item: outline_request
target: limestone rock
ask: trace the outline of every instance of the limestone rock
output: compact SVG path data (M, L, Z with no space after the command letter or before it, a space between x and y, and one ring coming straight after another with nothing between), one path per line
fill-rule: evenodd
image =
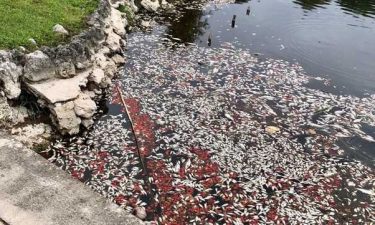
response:
M110 0L110 3L112 7L117 9L118 8L122 5L124 5L124 1L122 0Z
M19 96L21 92L19 78L20 77L22 73L22 69L15 64L11 62L6 62L0 63L0 80L3 85L3 90L7 98L11 99L15 99Z
M11 134L15 136L20 141L27 146L30 147L36 144L41 144L43 143L51 137L52 128L49 125L42 123L38 124L31 124L24 127L14 128L11 130Z
M81 86L86 86L88 77L91 73L89 71L85 71L72 78L66 79L57 79L51 80L41 83L26 83L28 88L37 96L41 97L50 103L65 102L77 98L81 91Z
M53 32L54 32L61 35L68 35L69 33L62 25L58 24L56 24L53 28Z
M82 121L82 125L86 128L87 128L91 127L94 123L94 120L92 119L83 119Z
M77 99L75 100L74 101L74 110L77 116L79 116L87 119L92 117L94 114L97 108L96 104L88 95L81 93Z
M6 99L2 97L0 97L0 125L8 125L10 121L11 123L12 117L12 110L8 103Z
M109 32L106 41L106 43L108 47L111 51L116 52L121 51L121 41L122 37L117 34L113 32Z
M76 73L75 67L73 63L71 62L63 62L59 64L57 68L57 74L62 78L66 78L73 77Z
M79 131L81 120L75 113L74 109L75 105L73 101L68 101L70 102L62 103L58 103L55 105L50 106L50 108L52 113L51 117L54 122L55 123L62 134L67 134L71 135L79 133Z
M130 0L129 3L129 4L131 8L134 12L138 12L138 10L139 10L134 1L135 0Z
M164 9L172 9L175 7L173 5L169 3L165 0L162 0L161 3L161 7Z
M11 56L10 52L4 50L0 50L0 62L5 62L10 60Z
M102 68L106 68L105 67L108 63L107 58L104 54L100 53L98 53L94 56L95 58L95 63L98 67Z
M89 77L89 80L93 82L98 85L100 85L102 82L105 76L104 71L102 69L98 68L97 68L93 70Z
M114 61L113 60L109 60L104 69L105 73L106 74L104 75L110 79L112 79L114 77L117 70L117 67Z
M29 113L27 108L23 106L19 106L17 107L12 107L12 121L15 125L16 124L25 122L25 119L29 117Z
M121 12L119 10L112 8L111 12L110 21L112 26L115 33L122 37L123 37L127 34L126 33L125 27L127 26L127 22L125 18Z
M35 39L31 38L29 38L28 41L29 41L31 45L36 46L37 46L37 43Z
M102 81L101 86L102 87L104 88L109 86L113 83L112 82L111 78L107 77L104 77L106 78Z
M112 59L114 62L115 63L121 65L125 63L125 61L124 57L118 54L115 54L112 58Z
M24 77L28 80L34 82L50 79L54 77L55 77L55 68L52 62L48 56L41 51L36 51L34 52L26 55L25 60L26 62L24 68Z
M142 0L141 3L141 4L146 10L151 12L155 12L159 9L160 5L158 0Z
M10 106L5 98L0 97L0 125L4 125L8 126L13 125L20 123L23 123L28 116L28 110L24 107L23 106L13 107Z
M91 52L88 44L88 40L86 41L79 39L73 39L70 44L63 45L59 45L50 55L54 58L54 62L57 68L58 74L61 77L71 77L75 73L74 68L81 70L90 67Z
M147 28L151 27L151 22L149 21L142 20L141 22L141 26L145 28Z
M92 99L95 99L96 95L97 94L93 91L90 91L86 90L82 92L87 95Z

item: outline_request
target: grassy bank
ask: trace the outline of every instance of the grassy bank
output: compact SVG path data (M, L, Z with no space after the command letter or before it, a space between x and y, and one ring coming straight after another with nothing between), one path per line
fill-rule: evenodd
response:
M99 0L0 0L0 49L13 48L20 45L28 47L31 45L28 39L32 38L36 40L39 45L53 45L62 39L52 32L52 28L56 23L63 25L72 35L78 32L84 27L86 17L96 9Z

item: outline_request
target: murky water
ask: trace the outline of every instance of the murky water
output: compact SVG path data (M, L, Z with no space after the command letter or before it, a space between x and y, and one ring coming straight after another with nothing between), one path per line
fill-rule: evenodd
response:
M338 5L332 2L303 4L299 2L263 1L201 7L186 5L177 13L161 18L161 23L143 32L135 32L129 35L124 73L120 75L108 97L108 111L95 122L94 127L80 136L56 141L48 151L50 160L98 192L145 220L160 224L360 224L375 221L374 173L375 115L373 108L375 95L362 97L337 95L341 92L362 95L369 90L357 79L349 86L344 84L352 78L338 71L345 71L345 67L328 67L329 61L315 55L320 49L327 52L324 57L329 58L330 48L340 49L338 45L330 44L320 47L318 30L310 37L296 34L298 30L309 31L303 21L312 18L308 14ZM358 17L370 19L371 11L355 11ZM340 55L339 59L350 61L351 55ZM297 12L301 12L301 25L297 21ZM282 28L282 24L294 20L294 22ZM233 13L237 17L232 27ZM302 39L311 44L303 45ZM210 35L211 43L206 42Z
M166 20L170 22L167 33L186 42L194 42L206 47L209 34L212 38L212 46L216 47L225 42L233 43L236 47L248 49L252 52L257 52L266 57L279 58L300 63L310 75L327 77L333 80L336 87L332 92L361 95L368 92L375 93L375 0L254 0L252 1L241 1L218 8L214 6L203 9L182 9L182 16L177 22L173 17ZM231 28L233 15L236 15L235 28ZM313 84L314 87L319 88L318 84Z

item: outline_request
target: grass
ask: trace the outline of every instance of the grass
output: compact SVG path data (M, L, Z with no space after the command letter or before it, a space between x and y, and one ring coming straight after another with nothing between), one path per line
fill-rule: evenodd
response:
M28 39L32 38L35 39L38 45L55 45L64 39L64 38L53 33L52 28L55 24L60 24L66 28L71 34L76 34L85 27L85 20L87 16L93 12L96 8L99 0L0 0L0 49L8 49L18 47L16 46L32 47Z

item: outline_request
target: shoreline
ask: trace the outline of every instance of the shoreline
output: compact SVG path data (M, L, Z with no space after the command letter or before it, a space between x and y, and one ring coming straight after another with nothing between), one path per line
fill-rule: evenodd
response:
M108 0L101 0L97 10L86 20L89 27L79 34L72 37L70 42L53 47L42 46L37 50L30 53L16 49L8 51L0 50L0 82L3 87L1 101L2 111L0 117L0 122L8 127L24 121L28 116L29 110L21 104L20 107L12 107L7 103L18 99L22 95L29 95L34 98L38 109L45 109L49 115L53 124L61 134L73 135L78 133L83 127L88 128L93 124L92 118L97 109L96 101L111 84L111 81L124 63L124 49L126 45L126 28L128 24L126 14L117 10L120 4L125 5L125 1L116 1L115 5ZM134 5L129 4L127 7L136 9Z

